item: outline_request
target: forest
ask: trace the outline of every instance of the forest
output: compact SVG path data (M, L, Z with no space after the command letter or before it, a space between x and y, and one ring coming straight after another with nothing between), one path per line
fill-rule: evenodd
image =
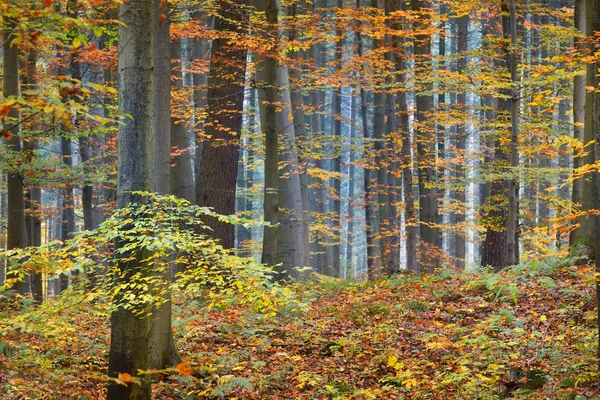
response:
M1 61L0 134L0 399L508 399L600 399L600 272L595 263L600 254L600 0L0 0Z

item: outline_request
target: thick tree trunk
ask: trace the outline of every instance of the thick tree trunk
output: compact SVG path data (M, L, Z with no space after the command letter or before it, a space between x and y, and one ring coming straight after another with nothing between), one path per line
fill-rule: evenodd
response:
M269 50L270 54L257 63L257 82L261 124L262 130L265 136L265 150L264 171L265 175L264 190L264 219L269 225L264 228L262 252L262 263L268 266L274 266L277 262L277 240L278 234L277 230L279 203L279 171L279 143L277 122L278 80L278 60L276 56L278 40L278 9L276 0L256 0L256 10L265 13L268 30Z
M586 75L580 74L574 77L573 102L574 138L579 140L584 144L590 142L592 133L588 126L591 125L587 122L586 101L590 98L591 94L586 94L586 86L591 84L586 82ZM580 227L572 231L569 240L574 252L579 252L577 248L579 243L583 244L585 248L589 244L592 232L590 219L585 217L580 217L577 221ZM591 205L589 201L589 195L590 181L589 176L575 180L573 184L572 200L574 204L581 205L582 210L587 210ZM575 28L581 35L585 35L591 31L587 29L586 24L589 12L585 9L589 3L584 0L575 0ZM579 52L581 57L585 57L587 53L584 37L575 38L575 49ZM575 169L582 167L590 162L590 156L585 157L574 157L573 164ZM587 70L588 78L593 71L592 66L588 65ZM584 192L588 194L587 199L584 195ZM587 250L583 249L584 254Z
M298 157L296 153L296 142L294 126L290 121L292 114L287 67L280 66L277 75L277 86L279 90L279 97L278 102L280 109L276 115L277 130L281 137L280 161L282 165L279 180L279 201L280 211L277 245L277 262L282 265L275 268L281 273L277 277L281 279L294 278L300 280L305 279L305 274L300 273L295 269L305 267L306 251L304 237L304 224L300 177L298 165ZM339 270L333 270L333 276L339 276ZM335 259L333 263L335 269Z
M321 230L315 232L313 236L314 258L312 263L317 271L323 274L326 274L333 270L332 263L332 254L329 237ZM320 179L312 179L312 181L314 206L312 210L316 216L313 220L315 224L324 225L327 223L325 216L327 199L326 189ZM313 109L310 119L311 134L315 141L319 135L323 135L323 129L322 116L320 112L320 104L321 92L315 88L309 95L311 105ZM319 44L315 44L311 49L311 53L310 57L314 60L314 67L318 69L322 66L322 48ZM315 168L322 169L326 168L323 161L320 157L314 160Z
M440 256L441 238L439 229L435 226L438 221L438 191L435 180L436 136L430 123L430 114L433 107L433 95L426 93L432 91L431 83L420 83L423 87L416 94L415 135L417 143L417 158L419 166L418 174L420 229L420 268L424 271L431 271L440 266ZM431 36L425 35L416 35L414 43L415 62L418 76L431 76ZM418 12L430 6L428 0L411 0L412 10Z
M167 16L169 12L168 7L160 0L154 0L154 39L153 46L154 50L153 77L153 122L152 127L154 134L154 192L165 194L171 194L171 161L170 156L171 130L171 68L170 45L170 25ZM164 297L165 301L152 311L152 319L150 329L149 358L149 364L151 368L159 369L176 365L180 360L175 346L171 324L172 313L171 296L169 286L172 279L170 268L162 268L152 272L158 276L159 283L153 289L154 295ZM166 18L161 20L161 14Z
M288 71L290 82L290 91L291 107L293 115L293 122L296 139L299 145L295 147L303 150L308 142L306 127L306 119L303 104L303 97L300 88L301 82L300 55L299 51L291 50L289 56L291 60L296 61L296 65L289 66ZM310 266L309 228L308 211L308 175L306 170L308 161L302 154L298 154L298 161L299 167L302 203L303 240L304 256L303 266ZM296 18L298 10L298 3L292 3L288 9L288 13L291 18ZM297 40L297 31L290 28L289 37L290 42Z
M376 205L374 202L376 193L373 189L372 177L372 172L368 162L365 162L364 177L365 218L365 228L367 247L367 273L371 279L373 273L382 269L381 248L381 242L378 236L376 212L377 213ZM360 101L363 135L365 146L365 158L368 158L368 144L372 137L369 131L368 118L368 110L367 93L364 88L364 84L361 84L360 91ZM363 55L363 40L359 30L356 31L357 49L357 54L360 59ZM360 8L361 4L361 0L356 0L356 9ZM359 77L359 80L364 77Z
M154 92L153 127L155 138L154 173L154 191L163 194L171 194L170 166L171 162L170 158L171 124L171 100L170 41L170 26L168 17L164 21L160 21L160 15L168 15L168 8L161 9L161 0L155 0L154 63L154 76L153 80Z
M400 165L402 172L402 188L404 204L404 212L405 250L406 268L411 271L418 271L417 247L418 233L418 217L413 194L413 183L414 183L412 154L411 149L410 126L406 91L400 91L397 96L397 102L399 115L398 124L401 143L401 160ZM398 84L402 87L406 87L406 65L405 61L406 55L402 53L402 57L398 56L395 59ZM397 38L397 48L402 49L406 49L405 44L407 39L403 38ZM406 10L407 4L403 2L398 9Z
M154 169L155 135L153 128L154 98L154 52L156 7L154 0L130 0L119 7L119 20L125 24L119 26L118 67L120 77L119 88L119 114L133 116L120 126L118 143L119 153L117 195L117 207L122 208L131 202L142 200L132 195L132 191L155 191ZM146 370L150 368L151 361L152 325L158 322L148 313L137 314L119 307L111 316L111 338L108 371L110 376L115 377L120 373L128 373L135 377L139 369ZM132 384L127 386L112 384L108 387L108 400L127 399L145 400L151 398L150 382L142 377L141 385ZM127 263L122 263L118 266L126 274L123 278L126 282L135 274L147 275L150 267L139 260L140 254L131 254L135 258ZM117 248L127 243L116 243Z
M241 132L247 50L243 47L238 47L226 38L218 38L213 41L211 55L211 65L209 75L207 100L208 114L204 126L208 139L203 145L197 184L196 200L198 205L212 207L218 214L229 215L234 214L239 152L239 138ZM239 0L233 3L225 0L220 0L220 16L215 17L215 30L219 32L234 32L243 33L244 27L239 25L238 21L243 23L248 20L247 0ZM233 225L208 217L205 222L212 230L211 236L220 240L224 248L233 248L235 245Z

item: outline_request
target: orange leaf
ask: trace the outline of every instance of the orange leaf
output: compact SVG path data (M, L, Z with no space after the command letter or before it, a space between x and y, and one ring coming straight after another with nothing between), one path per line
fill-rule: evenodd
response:
M128 373L123 373L119 374L118 378L124 382L131 382L132 380L132 376Z
M54 0L45 0L43 1L45 6L48 7L50 7L52 5L53 1Z
M160 20L159 24L162 24L166 19L167 18L165 14L161 13L159 18Z
M4 137L6 140L10 140L12 137L11 132L5 129L0 129L0 137Z
M178 364L176 367L181 376L187 376L191 375L192 371L191 366L190 368L189 363L185 362Z

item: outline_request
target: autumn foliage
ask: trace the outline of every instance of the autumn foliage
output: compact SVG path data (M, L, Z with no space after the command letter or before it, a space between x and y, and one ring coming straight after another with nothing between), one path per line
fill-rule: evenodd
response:
M469 274L446 271L439 275L414 276L405 273L388 281L366 282L346 282L324 277L314 277L319 281L306 286L296 285L291 288L302 296L311 310L301 311L282 308L274 317L257 314L243 306L208 310L192 298L179 296L175 302L174 333L184 361L172 369L163 371L142 371L137 377L122 373L117 380L120 384L135 384L136 378L152 376L156 398L228 398L261 399L313 398L362 399L423 398L439 399L510 398L595 398L600 395L595 359L595 296L592 285L593 271L588 265L576 267L532 263L498 273L485 271ZM18 309L5 299L2 304L0 385L6 398L39 398L49 393L92 399L102 397L106 382L104 356L108 343L106 309L75 297L60 308L34 312L26 305ZM11 326L11 319L22 314L29 315L29 322ZM40 329L44 312L46 321L52 321L51 329Z

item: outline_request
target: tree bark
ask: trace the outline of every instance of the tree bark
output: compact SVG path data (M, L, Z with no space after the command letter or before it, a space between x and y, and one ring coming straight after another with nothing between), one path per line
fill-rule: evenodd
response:
M415 136L417 143L417 158L419 166L417 178L419 189L420 251L420 268L424 271L431 271L440 266L440 256L441 238L439 229L435 226L438 221L438 191L435 180L436 173L434 165L437 139L432 126L428 123L433 105L433 96L425 92L431 92L432 84L428 83L422 83L422 88L416 94ZM415 36L414 47L416 73L422 76L431 76L431 37L425 33ZM429 7L429 0L411 0L412 11L418 13ZM423 23L417 23L416 29Z
M171 131L170 146L174 154L171 161L171 193L176 196L188 200L190 203L195 204L196 198L192 172L192 150L189 143L187 126L186 121L176 116L171 115ZM171 41L170 47L171 67L173 77L171 81L172 88L183 88L184 84L182 70L182 64L181 39ZM181 105L184 110L189 107L190 103L186 103Z
M584 144L591 140L590 136L591 130L585 128L586 124L586 101L588 98L586 91L586 75L582 73L574 76L573 101L573 106L574 138L579 140ZM584 0L575 0L575 28L582 37L575 38L575 49L579 54L580 57L585 57L587 52L584 36L589 32L586 26L587 13L586 7L588 3ZM575 180L573 183L572 200L575 205L581 205L582 210L588 209L590 205L588 199L584 199L584 193L589 193L589 176ZM578 242L589 242L591 232L589 219L585 217L581 217L576 221L581 227L574 230L570 233L570 243L575 253ZM581 168L590 161L589 157L574 156L573 167L576 169ZM588 77L591 72L588 64L587 71Z
M119 7L119 19L124 25L119 25L118 61L119 79L119 114L124 115L129 114L132 118L125 119L125 123L119 126L118 146L119 150L117 194L117 207L122 208L131 202L142 200L132 195L132 191L155 191L155 178L153 172L155 165L155 132L153 128L154 99L155 95L154 47L156 24L155 0L130 0ZM157 322L147 313L138 315L129 310L119 308L111 314L111 338L108 370L109 376L115 377L120 373L128 373L135 377L138 370L148 370L151 363L150 353L152 325ZM124 399L149 400L151 396L150 382L143 378L140 385L132 384L126 386L115 384L109 385L107 398L111 400ZM135 257L127 263L121 262L118 266L125 275L122 279L126 282L135 274L147 275L149 266L140 261L141 254L131 254ZM116 243L117 249L127 243Z
M239 152L239 139L241 132L247 50L243 47L237 47L233 41L221 37L213 40L211 54L211 64L208 81L207 107L208 111L207 118L204 124L205 132L209 139L203 144L197 185L196 200L198 205L212 207L218 214L229 215L234 214ZM220 0L220 15L215 17L215 30L219 32L232 32L243 33L244 27L237 23L248 21L247 0L238 0L234 2ZM207 217L205 222L212 230L211 236L220 240L224 248L234 248L234 225L218 221L212 217Z
M340 277L341 244L341 202L341 158L343 153L342 122L342 87L339 83L333 90L332 101L333 125L334 147L333 170L338 177L333 180L334 185L333 213L334 211L333 224L333 232L336 237L332 245L332 272L336 277ZM335 32L336 36L334 59L334 67L337 74L342 68L343 40L343 32L338 24ZM343 9L343 0L337 0L337 8Z
M465 269L466 245L465 238L467 234L465 227L466 215L466 200L465 195L467 179L466 168L460 165L456 166L458 177L457 185L463 183L464 187L455 192L455 199L461 210L455 213L455 222L456 230L454 255L456 266L461 269ZM468 14L459 17L457 22L458 28L458 38L457 49L459 56L457 66L457 73L462 74L466 73L467 61L468 39L469 16ZM465 120L459 123L456 127L456 156L461 160L466 160L466 130L465 128L467 121L466 117ZM466 91L460 91L457 96L457 105L461 111L466 113Z
M510 164L512 177L509 182L508 202L509 200L507 231L507 261L509 265L514 265L519 264L519 181L516 175L519 164L518 144L519 146L519 126L518 115L519 103L518 76L517 51L516 0L509 0L508 9L503 8L502 19L504 41L510 40L510 50L505 50L506 58L506 63L510 73L512 86L510 93L511 134L510 139ZM506 6L505 1L502 6Z
M25 230L25 210L23 177L15 164L7 173L7 250L24 248L26 243ZM12 33L15 22L9 18L5 23L3 38L3 61L4 65L3 94L5 98L10 96L15 97L19 95L19 49L17 45L12 45L13 38ZM11 107L8 116L10 120L9 125L10 138L5 140L8 150L20 156L21 150L20 127L20 113L17 107ZM26 286L24 282L18 282L14 288L19 294L25 294Z
M381 243L378 237L377 222L376 214L377 210L374 203L376 192L374 193L372 180L373 176L369 163L365 161L364 176L365 219L365 228L367 247L367 273L371 279L371 274L382 269L381 248ZM360 98L361 116L363 135L365 146L365 158L369 157L368 152L368 144L373 136L369 133L367 92L364 88L364 82L361 82L360 89ZM357 54L360 59L363 55L363 39L359 29L356 30L357 50ZM356 0L356 8L361 8L361 0ZM359 82L365 77L359 76Z
M290 93L291 105L293 116L294 131L298 144L297 148L303 149L308 142L308 138L306 128L306 119L304 109L302 93L300 89L302 80L300 65L300 52L296 50L292 50L289 55L290 59L294 61L296 65L289 65L288 70L290 85ZM302 203L303 239L303 247L305 251L303 266L310 266L309 228L308 211L308 175L306 170L308 162L304 154L298 154L298 161L299 167ZM298 10L298 3L296 1L288 7L288 14L292 19L296 18ZM297 30L292 28L289 33L289 38L290 42L297 40ZM305 5L302 1L301 5Z
M277 79L278 65L277 53L278 37L278 10L276 0L257 0L255 8L260 12L264 12L268 29L266 33L269 44L269 54L257 62L257 83L260 112L261 125L265 138L265 148L264 171L265 176L264 189L264 219L269 225L264 227L262 254L262 263L268 266L274 266L277 261L277 228L279 209L279 171L279 141L277 125L278 77Z

